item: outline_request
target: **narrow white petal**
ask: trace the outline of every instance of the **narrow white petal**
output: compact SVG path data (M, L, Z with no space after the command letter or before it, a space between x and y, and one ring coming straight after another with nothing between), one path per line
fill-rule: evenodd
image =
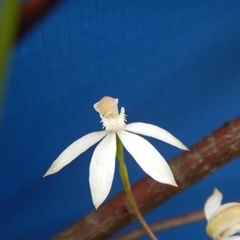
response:
M215 188L213 193L207 200L204 206L204 210L206 219L209 220L211 216L221 205L222 199L223 197L221 193L218 189Z
M125 128L125 130L139 134L141 134L147 136L152 137L165 142L179 148L184 150L188 150L188 148L180 141L170 133L167 131L157 126L150 124L140 122L136 122L136 123L127 124Z
M101 131L97 132L94 132L86 135L72 143L71 145L64 150L52 164L48 170L43 177L44 177L57 172L61 170L61 169L72 161L82 153L84 152L93 145L102 139L107 133L106 131Z
M94 151L91 161L90 166L90 172L89 177L90 187L92 198L93 203L96 209L99 207L109 194L111 188L114 175L115 167L116 145L116 133L110 131L105 138L99 143Z
M177 186L176 182L175 181L171 170L169 166L165 160L160 154L148 141L141 137L135 134L122 130L117 133L122 143L126 149L133 157L144 171L155 180L162 183L173 185L173 186Z

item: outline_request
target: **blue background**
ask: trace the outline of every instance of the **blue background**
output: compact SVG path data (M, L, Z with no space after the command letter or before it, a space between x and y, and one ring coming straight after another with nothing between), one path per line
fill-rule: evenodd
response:
M42 177L53 161L69 144L87 133L101 129L100 118L91 106L105 95L119 98L119 107L125 106L128 122L140 121L155 124L168 130L189 147L220 126L227 120L239 116L240 64L240 2L196 1L97 1L72 1L61 1L56 7L16 45L12 60L1 125L0 146L1 167L0 172L0 214L0 239L47 239L93 210L88 181L88 169L94 147L86 152L58 173L43 179ZM240 190L235 183L240 181L239 158L145 216L148 222L152 222L203 208L206 199L216 186L224 195L224 202L239 200ZM206 221L159 233L159 239L208 239L205 230ZM132 184L146 175L130 156L126 153L126 158ZM161 142L149 139L168 161L182 151ZM109 198L121 191L122 187L117 169Z

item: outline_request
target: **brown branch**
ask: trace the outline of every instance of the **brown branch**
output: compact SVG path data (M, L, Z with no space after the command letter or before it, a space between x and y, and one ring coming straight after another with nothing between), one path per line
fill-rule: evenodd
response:
M157 232L167 230L172 228L177 227L191 223L203 220L205 219L205 216L203 210L198 210L200 211L196 211L186 214L175 217L166 220L155 222L157 223L149 224L149 226L153 232ZM142 228L138 228L129 232L118 237L115 237L114 240L131 240L138 239L141 237L146 235L146 233Z
M179 187L175 188L168 185L158 183L149 177L143 179L133 185L132 190L133 194L141 212L146 213L184 190L205 177L236 157L240 155L240 118L229 121L223 126L208 136L192 147L190 148L191 152L184 152L172 160L170 164L172 170ZM97 211L93 211L83 218L54 237L54 239L70 239L93 240L105 239L118 230L128 224L136 218L129 212L125 194L126 193L122 192L108 202L102 205Z
M28 31L48 12L59 0L28 0L27 2L23 4L21 11L20 17L19 28L17 35L17 39L15 40L20 40L26 33Z

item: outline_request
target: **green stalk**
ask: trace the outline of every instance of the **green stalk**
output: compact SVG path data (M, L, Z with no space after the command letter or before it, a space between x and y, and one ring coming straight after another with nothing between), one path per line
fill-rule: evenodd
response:
M0 13L0 67L0 112L2 109L3 101L6 84L5 82L8 65L9 57L9 53L13 44L17 32L19 19L20 7L20 2L17 0L9 1L11 0L5 0L0 3L1 12Z
M123 147L121 142L118 136L117 137L117 157L119 161L119 168L121 177L123 184L124 189L125 191L131 207L134 213L140 222L143 228L150 237L153 240L157 240L156 236L154 234L145 221L140 212L136 202L135 201L133 195L131 191L131 186L129 180L127 168L125 164L124 158Z

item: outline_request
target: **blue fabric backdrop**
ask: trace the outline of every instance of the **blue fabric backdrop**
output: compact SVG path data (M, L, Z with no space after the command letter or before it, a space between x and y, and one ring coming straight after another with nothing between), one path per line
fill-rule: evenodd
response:
M63 1L17 44L13 56L1 125L0 146L1 167L0 172L0 214L0 239L47 239L64 228L94 209L91 200L88 179L88 170L93 148L88 151L58 173L43 179L43 175L60 152L76 139L90 132L101 129L100 118L91 106L106 94L120 99L119 107L125 106L128 122L141 121L155 124L166 129L176 136L189 147L221 125L227 120L239 116L240 64L240 2L182 1L95 1ZM202 208L207 197L211 194L215 186L223 192L225 202L239 199L240 191L236 184L240 179L239 158L147 215L146 219L151 222ZM205 230L206 221L201 222L158 234L160 239L208 239ZM150 140L166 159L170 159L182 151L158 141ZM146 175L127 153L126 155L131 181L135 182ZM109 198L123 190L117 170Z

